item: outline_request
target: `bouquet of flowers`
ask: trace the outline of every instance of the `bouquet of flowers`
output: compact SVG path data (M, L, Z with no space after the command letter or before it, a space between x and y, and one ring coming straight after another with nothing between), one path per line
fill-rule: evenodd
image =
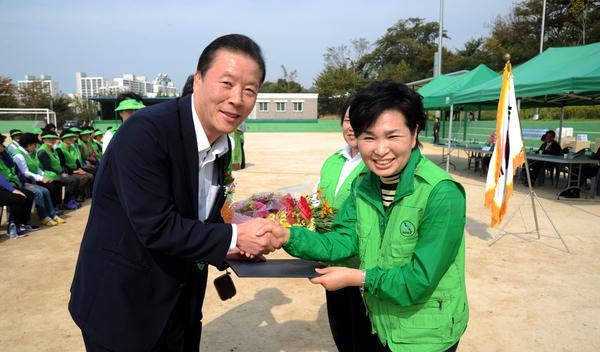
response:
M235 192L235 187L236 185L235 180L230 172L226 172L224 177L225 197L225 202L220 212L223 219L225 223L231 224L233 219L233 211L232 207L233 201L233 196Z
M258 193L245 200L239 202L233 203L231 207L233 214L231 223L242 223L252 218L256 217L265 218L276 222L284 227L301 226L317 232L322 233L330 231L336 211L329 204L326 200L315 206L307 200L307 196L300 196L297 200L289 194L285 194L270 192L265 193ZM319 191L317 197L320 201L322 198Z
M233 213L232 223L242 223L254 217L266 218L276 222L285 227L289 227L294 225L306 227L312 230L315 229L314 221L311 207L305 197L301 196L298 200L294 199L290 194L271 193L258 193L243 201L237 202L232 205Z

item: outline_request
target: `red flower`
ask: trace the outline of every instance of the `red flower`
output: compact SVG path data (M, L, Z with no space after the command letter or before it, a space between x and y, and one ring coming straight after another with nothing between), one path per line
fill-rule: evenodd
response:
M312 213L309 205L307 201L304 196L301 196L298 202L297 206L300 211L300 217L308 224L312 218Z

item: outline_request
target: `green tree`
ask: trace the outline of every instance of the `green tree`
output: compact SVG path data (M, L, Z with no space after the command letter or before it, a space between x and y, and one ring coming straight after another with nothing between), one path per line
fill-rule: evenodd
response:
M297 69L289 72L283 64L281 66L283 73L283 77L278 79L276 82L266 81L263 83L260 89L260 92L265 93L297 93L305 91L301 84L297 82Z
M400 20L394 25L387 29L386 33L375 42L374 50L364 56L357 62L357 67L364 75L373 79L380 79L380 75L384 76L391 71L405 72L406 68L409 68L404 80L416 80L433 75L433 66L434 54L437 49L437 41L439 33L439 24L435 22L426 22L421 18L411 18L404 20ZM445 32L443 37L448 38ZM392 68L398 65L402 67Z
M329 66L324 69L317 77L314 82L315 91L319 93L319 110L320 114L334 114L338 112L345 99L367 85L370 81L353 68L346 66L337 67Z
M12 83L12 79L7 77L0 76L0 108L13 108L18 107L17 90L16 86Z
M21 102L22 105L27 108L50 108L50 94L44 90L43 83L38 81L34 81L26 86L19 88L18 90Z

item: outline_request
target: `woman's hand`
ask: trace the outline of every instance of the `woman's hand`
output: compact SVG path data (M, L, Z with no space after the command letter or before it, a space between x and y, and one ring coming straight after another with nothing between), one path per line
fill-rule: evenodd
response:
M355 269L344 267L328 267L321 269L315 269L317 273L321 274L321 276L310 279L311 282L315 284L320 284L329 291L333 291L350 286L362 286L363 274L362 270Z

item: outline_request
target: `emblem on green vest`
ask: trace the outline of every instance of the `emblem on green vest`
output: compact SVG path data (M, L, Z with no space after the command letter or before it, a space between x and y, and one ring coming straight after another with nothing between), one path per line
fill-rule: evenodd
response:
M407 220L403 220L400 226L400 231L403 236L408 237L415 235L416 231L415 232L415 227L413 223Z

